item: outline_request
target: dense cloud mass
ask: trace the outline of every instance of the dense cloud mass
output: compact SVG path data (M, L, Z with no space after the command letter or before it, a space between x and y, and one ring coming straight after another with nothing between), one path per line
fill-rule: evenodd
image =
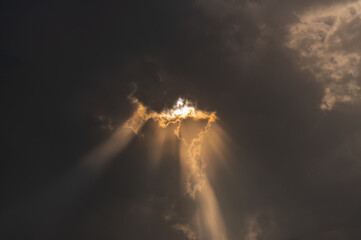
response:
M0 239L199 239L188 218L197 210L194 201L181 190L179 145L175 136L169 137L156 130L155 121L148 121L137 136L126 133L128 145L120 152L114 150L112 159L97 173L79 167L88 154L109 139L116 139L118 127L131 117L134 109L129 96L135 97L154 112L171 107L179 97L189 99L200 109L218 114L218 141L211 142L209 147L215 154L209 157L209 183L213 188L229 240L325 240L361 239L361 103L360 98L361 78L361 2L340 0L241 0L77 1L3 1L0 5L1 50L0 54L1 98L1 175ZM164 143L161 156L155 150L158 142ZM223 158L220 162L211 158Z
M332 109L335 102L349 102L359 100L359 73L360 63L359 32L361 21L360 17L361 3L357 1L353 3L332 5L331 7L317 9L304 14L300 18L300 23L294 24L290 31L290 38L289 47L299 49L303 64L303 67L312 71L318 79L324 82L325 86L325 94L321 108L324 109Z

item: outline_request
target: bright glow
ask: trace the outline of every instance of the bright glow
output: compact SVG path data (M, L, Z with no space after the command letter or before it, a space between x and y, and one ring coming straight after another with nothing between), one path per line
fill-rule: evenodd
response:
M191 106L189 102L187 100L185 103L185 100L181 98L180 97L177 101L177 102L173 108L165 112L163 112L164 116L165 116L168 118L179 118L194 117L195 112L195 108Z
M184 100L182 98L178 98L176 105L178 107L180 107L184 105Z
M121 126L117 128L109 138L101 145L89 153L83 160L82 165L94 174L99 173L104 169L113 157L124 149L129 143L133 138L138 132L145 122L143 118L141 117L141 113L145 113L145 108L139 105L137 112L132 115L128 121ZM131 123L131 125L128 124Z
M198 209L195 214L193 224L197 231L193 230L190 224L177 224L172 227L183 232L190 240L199 239L209 239L226 240L227 237L223 221L216 197L207 177L206 170L207 163L202 154L203 150L202 148L210 131L217 119L216 113L199 110L189 101L179 97L171 109L166 109L158 113L149 109L145 106L137 99L132 97L132 102L136 107L136 111L132 117L124 124L124 128L132 129L137 135L145 122L151 119L156 122L158 126L165 129L172 126L175 127L174 133L181 142L180 152L181 168L187 194L197 202ZM185 120L192 120L197 123L191 127L184 124ZM199 122L205 122L205 125ZM187 138L183 136L192 136ZM162 139L166 138L163 135Z
M205 179L204 170L204 166L205 164L201 158L201 148L205 137L212 125L217 119L215 112L208 112L196 109L190 101L179 98L173 108L165 110L159 113L153 111L149 111L137 98L131 98L134 105L136 105L137 109L136 113L125 123L124 127L132 129L137 135L140 128L146 121L152 119L157 122L160 127L165 128L171 125L175 125L176 127L174 133L185 145L187 149L187 155L189 159L187 162L188 168L187 193L194 199L197 191L201 191L204 186ZM204 129L198 129L198 135L188 142L184 138L180 137L180 130L182 123L185 119L200 120L206 120L207 122ZM193 181L195 176L196 176L197 181ZM200 178L197 176L203 176Z
M175 133L179 138L179 131L182 121L186 119L201 120L207 120L209 126L210 125L215 122L217 118L215 112L208 112L196 109L190 101L179 98L174 106L170 109L166 109L159 113L157 112L148 110L139 100L135 98L131 98L132 102L137 106L137 110L133 117L126 122L125 127L131 128L137 134L140 128L139 121L144 122L152 119L158 123L160 127L165 128L173 124L177 125Z

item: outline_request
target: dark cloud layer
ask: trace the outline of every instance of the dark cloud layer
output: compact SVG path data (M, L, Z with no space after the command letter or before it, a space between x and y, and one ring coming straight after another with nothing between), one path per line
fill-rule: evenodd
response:
M151 172L146 153L147 137L133 140L128 148L116 158L108 170L71 204L65 206L64 215L46 224L47 213L56 214L50 201L41 197L44 191L53 187L78 163L79 159L109 136L112 128L129 117L133 109L126 97L136 88L135 95L147 105L156 110L170 106L179 95L193 100L203 109L216 110L222 125L232 139L231 154L228 160L232 170L219 170L217 179L212 182L221 207L230 240L237 239L253 240L356 239L361 238L361 150L361 102L337 103L329 112L320 108L327 82L319 81L309 68L303 69L298 50L287 47L289 27L298 22L300 15L315 8L323 8L347 1L202 1L168 1L3 1L0 6L1 38L0 66L1 86L1 182L0 239L156 239L185 239L185 235L175 230L164 219L175 212L190 211L185 199L176 189L179 177L177 161L164 161L157 173ZM52 200L57 207L64 199L55 193ZM152 132L149 122L144 131ZM177 158L170 153L163 158Z

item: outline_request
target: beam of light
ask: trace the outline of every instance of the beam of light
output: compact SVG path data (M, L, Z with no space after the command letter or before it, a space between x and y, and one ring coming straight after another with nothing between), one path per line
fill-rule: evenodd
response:
M188 173L187 188L187 193L194 199L197 192L203 190L205 179L205 172L204 174L205 163L201 157L201 150L204 139L215 121L216 121L217 117L215 112L208 112L196 109L189 101L179 98L172 109L165 110L159 113L152 111L148 111L146 107L137 99L131 97L133 104L137 104L137 112L124 124L123 129L131 129L137 134L141 126L139 122L143 123L151 119L158 123L159 127L166 128L171 125L176 125L174 133L182 142L186 146L186 150L188 158L184 160L186 162L189 169ZM198 135L189 141L180 136L180 130L183 121L188 119L197 120L206 120L206 125L204 129L200 129ZM193 178L197 180L193 182Z
M89 190L92 184L103 171L113 158L125 148L138 132L145 122L141 117L144 109L138 108L136 112L132 115L126 123L118 127L114 132L105 142L85 156L81 161L64 176L56 181L50 184L41 193L37 194L27 201L26 205L10 206L11 211L1 215L0 223L8 228L10 232L14 229L18 229L17 223L18 219L23 217L24 211L30 216L32 221L25 221L22 227L26 233L33 232L41 239L47 239L60 220L70 212L77 200ZM7 219L7 223L3 223L2 218Z
M181 142L180 155L182 170L182 175L185 180L186 193L197 203L197 211L194 218L195 218L197 234L189 225L176 224L172 227L185 233L190 240L201 239L208 239L225 240L227 239L225 227L223 221L216 197L207 177L206 170L206 162L202 156L202 147L210 131L217 119L216 113L204 111L197 109L190 101L180 98L176 102L173 108L164 110L159 113L148 109L136 98L131 97L132 103L136 105L137 110L131 119L126 122L123 127L131 130L138 134L142 124L151 119L155 122L162 128L175 127L174 133ZM184 124L188 119L197 122L196 126L183 128ZM193 133L193 137L185 137L188 133ZM204 123L202 127L200 122Z
M203 236L200 236L204 239L226 240L227 239L225 227L221 213L218 204L216 197L212 188L207 179L206 178L204 185L205 189L199 193L199 206L200 208L198 214L199 214L199 218L203 224L197 228L202 230Z
M176 138L181 142L180 150L182 170L181 174L184 178L186 193L196 203L197 209L193 220L188 224L174 224L173 228L183 232L191 240L205 239L218 240L227 240L226 233L223 221L214 192L209 182L206 172L206 162L202 156L203 145L217 119L216 113L203 111L196 108L190 101L179 98L173 108L165 110L160 113L150 110L135 98L129 97L136 108L135 112L123 125L119 126L107 140L84 157L75 168L57 182L49 185L49 189L34 198L27 207L16 207L18 214L9 213L13 218L9 218L8 226L15 229L16 220L15 216L21 215L25 211L32 215L37 216L36 221L26 223L27 231L46 236L54 230L49 226L56 226L60 219L69 213L77 201L91 186L96 179L104 170L113 158L122 151L139 132L143 126L148 120L152 120L160 127L167 131L158 131L159 138L155 142L160 145L168 139ZM189 120L196 122L196 126L190 127L183 123ZM47 231L43 231L43 226L47 226ZM156 147L161 151L161 146ZM214 141L218 137L212 137Z
M160 137L157 143L162 144L169 136L169 129L173 129L173 133L181 141L181 147L182 175L184 175L186 180L186 192L191 199L195 200L198 207L195 216L196 222L195 227L190 225L175 224L173 227L185 233L190 240L203 239L209 239L226 240L225 229L214 192L208 181L207 176L205 171L206 163L201 156L203 144L207 135L217 119L216 113L203 111L196 108L190 101L179 98L173 108L165 110L159 113L150 110L135 98L131 97L132 103L136 106L136 110L133 114L123 125L119 126L107 140L84 157L75 168L57 182L50 185L46 191L35 197L28 206L24 206L25 210L19 209L19 215L25 211L37 216L36 222L27 222L26 227L31 231L45 236L51 233L52 229L48 227L46 233L42 230L42 226L51 226L55 226L58 221L70 212L74 204L90 187L94 181L99 176L114 157L122 151L139 132L143 126L147 121L152 119L158 126L168 130L164 132L159 131ZM181 129L184 122L190 119L193 121L203 121L206 125L201 125L188 129ZM192 138L188 138L181 136L186 130L197 133ZM8 225L11 227L17 220L9 217Z
M101 145L86 156L81 163L83 167L85 167L91 171L95 173L100 172L114 156L122 151L139 131L146 121L147 119L143 118L146 112L146 108L141 104L139 104L135 112L124 124L117 128L111 136Z
M205 169L207 164L204 159L201 158L201 149L204 139L198 139L197 144L201 145L194 147L197 149L192 149L183 142L181 144L180 154L182 166L182 171L186 179L186 189L188 194L196 201L197 209L195 216L196 227L198 238L194 239L207 239L226 240L227 237L222 215L219 208L217 200L212 187L209 182Z

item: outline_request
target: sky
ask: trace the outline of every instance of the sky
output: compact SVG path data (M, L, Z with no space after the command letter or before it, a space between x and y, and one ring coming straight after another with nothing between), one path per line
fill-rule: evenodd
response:
M221 240L216 231L223 232L225 240L330 240L361 239L361 0L230 0L78 1L2 0L0 4L0 74L1 82L0 239L91 239ZM182 141L158 125L159 116L173 107L179 97L190 102L191 106L207 114L216 113L218 119L207 136L204 151L207 190L194 199L184 189L184 159ZM179 131L189 138L193 134L189 129L205 130L204 123L194 123L191 118ZM123 127L129 122L139 124L139 130L133 132ZM148 114L138 115L137 106L145 106Z

